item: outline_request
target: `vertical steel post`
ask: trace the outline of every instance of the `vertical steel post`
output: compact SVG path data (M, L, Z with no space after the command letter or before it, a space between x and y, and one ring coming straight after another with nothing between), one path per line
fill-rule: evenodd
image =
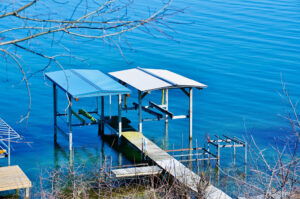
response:
M220 147L218 142L217 147L217 151L218 161L218 165L220 168Z
M165 141L167 144L168 132L168 116L169 115L165 114ZM165 109L168 110L168 89L165 89Z
M26 199L30 198L30 188L25 188L25 197Z
M141 91L137 91L139 92L138 95L138 104L139 118L139 132L142 133L142 93Z
M189 90L189 139L192 139L193 129L193 117L192 113L193 109L193 90L191 87Z
M10 146L10 130L8 127L8 166L10 166L11 160Z
M233 142L233 163L235 166L236 155L236 151L235 142Z
M57 140L57 92L56 85L57 84L53 83L53 99L54 115L54 141L56 144Z
M192 166L192 162L191 161L192 157L191 159L192 155L193 151L192 152L193 146L191 138L189 141L189 149L190 149L188 153L189 153L188 161L189 160L187 167L188 165L188 169L189 167L191 170Z
M71 153L72 150L72 109L71 111L72 105L72 100L70 96L68 95L69 104L68 113L68 118L69 134L69 149Z
M122 101L121 94L119 94L118 97L118 130L119 138L121 137L122 131L122 118L121 113L122 105Z
M247 178L247 143L245 140L245 146L244 144L245 150L245 181Z
M111 110L111 95L109 95L109 119L113 118L112 117Z
M101 129L100 127L101 131L101 134L104 135L104 118L105 120L104 111L104 96L101 96Z

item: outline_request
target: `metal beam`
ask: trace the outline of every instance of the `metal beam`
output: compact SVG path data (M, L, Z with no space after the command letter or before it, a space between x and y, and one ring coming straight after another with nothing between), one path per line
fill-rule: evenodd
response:
M158 105L151 101L149 101L149 106L157 109L163 113L166 114L171 117L171 120L174 116L174 114L167 110L166 110Z
M143 99L148 93L149 92L144 92L141 97Z
M189 97L189 92L186 91L185 88L180 88L183 92L185 95Z
M144 107L142 107L142 110L157 117L157 119L161 119L163 116L163 115L152 110L148 108Z

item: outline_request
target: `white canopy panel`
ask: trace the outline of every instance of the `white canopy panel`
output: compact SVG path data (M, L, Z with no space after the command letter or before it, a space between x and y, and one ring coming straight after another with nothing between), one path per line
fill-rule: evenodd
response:
M135 88L140 91L146 91L157 90L167 88L181 88L190 87L203 88L207 87L206 85L201 83L185 77L175 73L168 70L156 69L148 69L137 67L137 68L119 71L108 73L118 79Z

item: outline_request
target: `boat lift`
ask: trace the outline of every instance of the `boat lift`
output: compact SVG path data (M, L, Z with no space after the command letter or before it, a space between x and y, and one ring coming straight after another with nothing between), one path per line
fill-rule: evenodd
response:
M150 121L165 120L166 133L167 131L168 119L182 119L189 118L189 139L192 140L193 112L193 88L202 89L207 87L206 85L183 76L175 73L168 70L156 69L149 69L137 67L137 68L125 70L114 72L108 73L112 76L119 80L119 82L126 86L130 86L138 91L138 103L133 103L133 107L126 107L123 109L130 110L134 110L138 109L139 119L139 124L138 129L142 134L142 123L146 121ZM187 115L175 115L169 111L168 105L169 101L168 93L169 89L180 89L185 95L189 97L189 111ZM149 106L143 106L143 100L146 95L155 90L162 90L162 105L159 105L149 100ZM154 118L142 118L142 110L156 117Z
M16 142L21 140L21 136L11 127L1 118L0 119L0 158L7 158L8 162L8 166L10 166L11 162L11 142Z
M142 132L142 122L146 121L165 120L167 130L168 119L178 119L189 118L189 138L192 139L192 128L193 88L201 89L207 87L206 85L167 70L153 69L147 69L138 67L138 68L108 73L119 80L119 83L98 70L71 69L52 72L48 72L44 75L53 83L54 121L54 141L57 142L57 130L61 131L57 124L57 117L67 116L68 120L68 124L69 150L72 150L72 126L99 125L99 132L104 132L104 126L108 128L120 137L125 128L131 127L127 124L131 122L127 118L122 118L122 110L134 110L138 109L139 119L139 132ZM189 113L186 115L175 115L168 110L168 89L180 89L183 93L189 97ZM92 98L96 98L97 104L96 111L86 111L82 109L76 111L72 109L73 101L77 101L81 98ZM111 96L118 95L118 116L105 117L104 112L104 97L109 96L111 107ZM142 99L153 90L163 90L163 104L159 105L149 100L149 106L142 106ZM57 87L67 94L68 103L67 113L59 113L57 109ZM127 98L130 93L129 89L124 86L128 85L137 89L139 94L138 99L138 103L133 103L133 107L127 107ZM142 111L152 114L156 118L142 118ZM101 114L99 114L98 105L99 97L101 97ZM72 124L72 116L76 117L80 123ZM86 122L83 116L91 121ZM122 105L123 95L125 107ZM122 121L124 124L122 128Z
M54 114L54 138L55 144L57 141L57 131L61 129L57 126L57 117L68 116L68 129L69 145L69 149L71 152L73 147L72 140L72 126L99 125L99 132L103 132L105 123L106 123L104 113L104 96L110 96L118 95L118 134L121 135L122 129L122 120L121 115L122 97L121 95L130 93L130 90L98 70L68 69L70 70L63 70L52 72L48 72L44 75L53 83L53 92ZM73 110L72 107L73 101L78 101L82 98L96 98L97 104L96 111L90 111L90 112L80 109L77 111ZM59 113L57 109L57 87L67 94L68 104L68 109L67 113ZM101 114L99 114L98 105L99 97L101 97ZM72 116L74 116L82 123L76 123L76 124L72 122ZM86 121L82 118L85 117L91 121L89 122L84 122Z

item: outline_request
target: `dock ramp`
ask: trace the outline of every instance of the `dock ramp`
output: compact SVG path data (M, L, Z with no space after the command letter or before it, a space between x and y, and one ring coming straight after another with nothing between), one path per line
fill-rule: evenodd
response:
M200 176L195 173L186 167L181 163L173 157L159 147L140 133L135 131L130 132L123 132L122 137L124 138L132 145L153 161L154 163L176 179L181 183L188 187L193 191L198 192L198 188L197 186L201 179ZM209 185L205 191L206 198L211 199L228 199L232 198L225 193L212 185ZM146 141L146 147L143 145Z

